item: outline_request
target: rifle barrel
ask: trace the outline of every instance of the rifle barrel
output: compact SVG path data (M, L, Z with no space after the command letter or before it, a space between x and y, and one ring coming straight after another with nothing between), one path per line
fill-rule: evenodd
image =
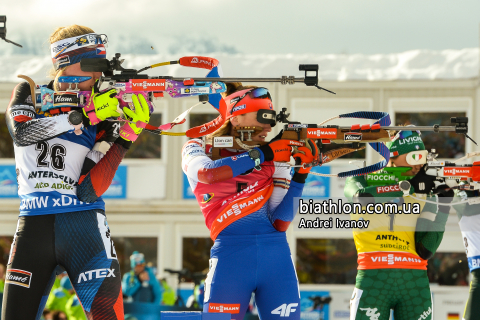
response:
M286 77L284 78L238 78L234 77L228 78L214 78L210 77L206 78L197 78L195 77L191 80L197 81L220 82L280 82L284 84L291 82L298 83L304 83L305 78ZM178 81L182 81L186 79L186 77L175 77L171 80Z
M387 126L385 127L381 127L382 129L389 130L410 130L410 128L413 132L414 130L425 131L434 131L451 132L455 132L457 127L453 126L440 126L436 128L432 126L414 126L410 127L400 126Z
M413 130L426 131L432 131L451 132L455 132L457 127L453 126L440 126L436 128L432 126L414 126L410 127L400 126L382 126L381 129L390 130L410 130L415 131ZM339 126L340 129L348 130L352 127L346 126Z

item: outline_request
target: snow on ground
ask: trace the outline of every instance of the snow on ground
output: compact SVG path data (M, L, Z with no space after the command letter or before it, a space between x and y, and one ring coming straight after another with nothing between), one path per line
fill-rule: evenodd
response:
M479 58L480 52L478 48L466 48L468 49L435 51L429 50L413 50L400 53L368 55L360 54L341 55L335 54L322 55L312 54L290 54L286 55L252 54L231 54L221 53L208 55L220 60L225 76L230 77L279 77L283 75L302 76L302 72L298 71L298 64L319 64L319 73L321 80L340 81L380 81L418 79L422 80L445 79L467 79L479 76ZM0 82L17 82L16 74L22 74L30 76L37 82L46 82L46 72L51 68L51 59L47 56L19 55L14 56L6 55L0 57ZM176 60L181 57L177 56L159 54L155 55L130 55L126 54L121 57L125 59L124 68L139 68L156 63L165 61ZM202 76L206 74L205 70L196 70L175 65L146 71L150 75L164 75L185 77L192 76ZM114 52L109 52L108 57L112 56Z

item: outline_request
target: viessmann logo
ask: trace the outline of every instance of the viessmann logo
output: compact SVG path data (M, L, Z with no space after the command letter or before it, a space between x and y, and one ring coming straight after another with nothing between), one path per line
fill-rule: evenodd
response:
M214 303L210 303L209 306L209 312L216 313L225 313L236 314L240 312L240 304L224 304Z
M449 175L453 176L460 175L469 174L470 172L470 168L444 168L443 173L444 171L444 175Z
M336 138L337 132L337 130L335 129L307 129L308 135L309 137L314 138L332 139Z
M161 90L165 89L165 80L163 79L150 79L146 80L140 79L133 79L132 82L132 88L134 89L138 89L140 88L146 90L153 90L151 91L157 90Z
M389 264L394 264L397 262L405 262L420 263L424 262L421 259L413 258L412 257L398 256L394 254L389 254L387 255L371 257L372 262L375 263L383 263L387 262Z

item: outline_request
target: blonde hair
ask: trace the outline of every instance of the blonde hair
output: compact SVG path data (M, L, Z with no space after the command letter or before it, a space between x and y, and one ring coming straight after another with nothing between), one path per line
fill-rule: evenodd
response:
M84 26L76 25L69 25L71 26L57 28L50 36L49 39L50 44L51 44L60 40L68 39L69 38L91 33L95 33L92 29ZM54 90L57 91L58 83L57 79L63 72L67 67L63 67L56 71L55 68L50 69L46 75L54 80Z
M225 135L230 135L232 129L232 125L230 121L230 119L227 119L221 127L214 132L208 135L207 134L207 139L210 139L214 137L217 137Z

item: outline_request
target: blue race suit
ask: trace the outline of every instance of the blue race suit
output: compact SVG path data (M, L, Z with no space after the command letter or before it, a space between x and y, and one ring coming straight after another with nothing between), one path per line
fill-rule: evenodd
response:
M285 231L295 215L299 203L294 203L294 198L301 196L306 176L296 173L292 179L288 165L265 160L263 152L258 149L261 154L261 170L254 169L254 161L245 153L223 150L222 159L213 161L205 153L200 140L194 139L187 142L182 151L182 166L203 213L212 238L215 242L211 250L210 268L205 284L204 312L227 312L232 314L232 319L243 319L249 304L252 292L255 292L256 302L262 319L281 319L286 316L295 319L300 319L300 313L298 281L294 265L286 238Z

